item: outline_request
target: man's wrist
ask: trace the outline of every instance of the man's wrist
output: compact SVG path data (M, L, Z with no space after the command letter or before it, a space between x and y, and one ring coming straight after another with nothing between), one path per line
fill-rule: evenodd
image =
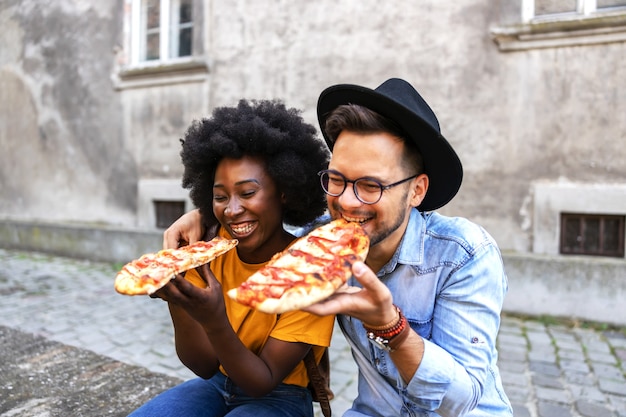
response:
M382 326L373 326L363 323L369 341L377 347L384 350L391 352L399 348L402 343L406 340L410 331L410 327L405 316L399 308L395 306L398 313L397 319Z
M376 331L381 330L385 330L391 327L392 327L400 321L400 315L401 313L399 307L398 308L395 304L393 305L394 311L394 318L390 321L382 325L373 325L363 322L363 326L367 329L375 330Z
M387 345L389 349L389 352L393 352L397 350L404 342L408 337L410 332L410 326L407 325L403 330L402 332L390 339Z

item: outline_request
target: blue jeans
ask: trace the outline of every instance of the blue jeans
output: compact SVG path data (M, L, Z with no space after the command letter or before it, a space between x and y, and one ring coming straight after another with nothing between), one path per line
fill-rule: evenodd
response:
M198 378L187 381L164 392L155 397L138 409L131 413L129 417L157 416L162 417L174 416L179 417L225 417L242 417L246 416L263 417L283 416L288 417L300 416L305 417L313 417L312 397L308 389L294 385L280 384L270 393L262 397L258 398L248 396L227 377L219 372L208 380Z

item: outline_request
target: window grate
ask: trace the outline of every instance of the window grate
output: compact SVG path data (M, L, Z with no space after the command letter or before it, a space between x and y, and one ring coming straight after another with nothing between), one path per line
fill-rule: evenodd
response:
M164 229L169 227L172 223L185 213L185 201L154 201L155 212L156 216L156 227Z
M625 216L613 215L591 214L561 213L561 227L560 254L570 254L599 256L624 257L624 242Z

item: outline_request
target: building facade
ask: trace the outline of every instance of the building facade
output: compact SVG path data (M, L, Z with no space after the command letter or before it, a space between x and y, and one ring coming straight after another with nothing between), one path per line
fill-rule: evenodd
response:
M6 231L16 224L65 225L143 230L157 232L176 214L192 207L181 185L180 139L192 120L207 116L215 106L234 105L240 98L255 99L275 98L302 110L306 120L317 126L315 108L319 92L333 83L356 83L374 88L389 77L401 77L413 83L439 116L442 133L457 150L466 172L459 195L440 212L467 217L487 228L507 255L579 263L585 267L604 261L624 272L624 219L626 208L626 0L485 0L380 2L369 0L322 1L248 0L119 0L108 2L89 0L3 0L0 4L0 24L4 29L0 44L0 219ZM613 296L625 296L624 274L609 284ZM8 232L0 235L3 247L13 245L22 238ZM520 302L512 310L534 310Z

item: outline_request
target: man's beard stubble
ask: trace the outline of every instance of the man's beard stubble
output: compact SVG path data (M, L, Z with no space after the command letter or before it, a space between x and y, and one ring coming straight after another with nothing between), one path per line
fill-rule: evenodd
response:
M408 199L409 190L405 190L401 200L404 204L395 205L392 207L402 207L397 212L391 224L386 226L382 224L382 229L380 230L375 229L369 237L370 239L370 247L374 246L384 240L399 228L404 223L406 216L410 213L405 210L408 203L407 199ZM337 213L343 213L343 212L336 202L332 202L333 210ZM351 216L358 217L361 215L358 213L351 213ZM368 221L375 221L377 217L375 216ZM363 217L369 217L366 213Z

